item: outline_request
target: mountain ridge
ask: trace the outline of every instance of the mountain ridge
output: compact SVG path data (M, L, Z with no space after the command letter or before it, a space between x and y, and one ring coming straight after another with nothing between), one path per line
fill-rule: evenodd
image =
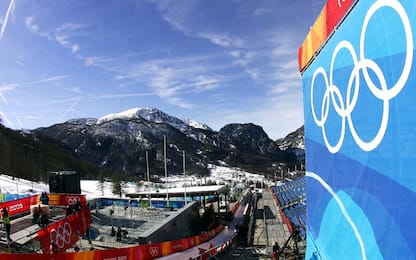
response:
M147 153L152 175L164 176L164 137L167 141L167 163L169 174L183 174L183 153L186 152L186 172L203 175L208 173L207 165L212 164L238 167L252 172L267 175L273 174L274 170L272 166L275 162L284 162L289 167L303 163L304 157L304 151L293 146L303 142L295 139L301 133L287 135L295 138L281 143L271 140L261 126L252 123L242 124L234 123L226 125L216 132L204 124L188 119L182 120L154 108L139 109L135 108L126 113L121 112L104 116L99 123L99 118L84 118L74 119L47 127L38 128L21 134L29 135L34 140L52 140L60 144L72 154L87 163L92 172L88 173L87 168L74 167L73 169L83 171L84 175L95 176L100 172L114 173L118 172L134 178L142 178L146 169L146 155ZM5 153L11 153L12 146L8 145ZM38 166L47 172L49 166ZM72 170L66 166L65 170ZM87 165L83 163L78 165Z
M110 171L121 170L129 175L139 175L146 168L144 155L146 150L149 158L155 166L155 173L163 172L163 140L165 136L168 141L168 166L175 172L180 173L182 165L181 155L184 150L187 154L187 167L190 171L203 172L207 164L224 164L235 166L254 171L271 171L271 164L276 161L283 161L293 164L298 163L296 154L283 150L264 132L263 128L252 123L244 124L235 123L226 125L217 132L206 125L192 120L182 120L168 114L156 108L146 107L148 108L135 108L93 119L89 118L72 120L48 127L33 130L34 135L45 135L62 142L80 156L95 164L106 168Z

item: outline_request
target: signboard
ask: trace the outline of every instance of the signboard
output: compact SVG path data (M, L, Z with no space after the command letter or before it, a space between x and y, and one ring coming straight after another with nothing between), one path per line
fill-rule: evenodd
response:
M300 62L304 99L307 182L307 246L306 259L416 259L416 211L413 207L416 200L416 85L416 69L414 53L416 34L416 2L412 0L358 0L353 3L330 38L326 38L319 47L319 51L312 51L311 59ZM334 4L348 1L333 1L327 3L326 7ZM334 22L326 20L327 25Z

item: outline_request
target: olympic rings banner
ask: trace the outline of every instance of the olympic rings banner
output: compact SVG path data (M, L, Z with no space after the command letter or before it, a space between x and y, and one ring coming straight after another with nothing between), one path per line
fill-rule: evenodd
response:
M345 18L302 74L304 104L307 180L307 259L416 259L416 211L414 207L416 200L416 71L415 55L416 23L416 0L359 0L354 2Z
M55 206L66 206L75 204L75 203L79 198L82 207L86 208L86 197L85 195L77 194L66 194L52 193L48 195L49 197L49 204Z
M50 225L45 228L38 231L38 238L40 242L43 253L50 253L51 248L50 247L52 241L55 245L56 252L63 252L70 247L76 243L81 236L85 234L89 227L91 223L91 216L87 208L73 214L68 216L61 220Z

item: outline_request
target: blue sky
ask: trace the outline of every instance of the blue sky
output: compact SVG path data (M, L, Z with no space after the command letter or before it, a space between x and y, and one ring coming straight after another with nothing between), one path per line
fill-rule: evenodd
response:
M297 51L324 4L323 0L171 0L65 1L1 0L0 5L0 116L6 126L16 129L28 129L60 123L73 118L98 117L136 107L155 107L169 114L182 119L188 118L204 123L217 130L229 123L254 123L262 126L271 139L277 139L295 130L303 124L303 109L301 80L297 67Z

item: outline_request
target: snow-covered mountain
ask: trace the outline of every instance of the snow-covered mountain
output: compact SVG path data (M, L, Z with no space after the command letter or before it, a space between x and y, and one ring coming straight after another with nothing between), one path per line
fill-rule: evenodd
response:
M284 150L295 155L298 159L300 161L304 161L305 159L305 147L304 130L304 126L302 126L295 131L291 133L290 133L284 138L283 138L276 140L276 144L278 145L281 150Z
M280 161L291 163L296 163L296 159L291 153L282 151L274 141L270 139L261 127L253 124L231 124L225 126L217 132L205 125L192 120L182 120L154 108L134 108L118 113L110 114L97 119L90 118L70 120L64 123L33 130L34 135L43 135L60 141L81 157L96 165L103 167L110 171L119 171L131 175L142 176L146 168L146 150L154 174L163 175L164 156L163 145L165 136L167 140L167 163L170 170L178 173L182 173L182 159L183 151L186 151L186 167L188 171L203 172L207 164L226 164L232 166L237 166L254 171L268 171L273 162Z
M181 131L184 131L190 127L203 129L206 130L211 130L207 125L203 124L191 119L181 120L173 116L167 114L155 108L151 107L146 107L144 108L134 108L124 111L117 113L107 115L100 118L96 121L96 124L100 124L111 121L117 119L131 120L140 118L157 123L165 123L170 125L176 128Z

